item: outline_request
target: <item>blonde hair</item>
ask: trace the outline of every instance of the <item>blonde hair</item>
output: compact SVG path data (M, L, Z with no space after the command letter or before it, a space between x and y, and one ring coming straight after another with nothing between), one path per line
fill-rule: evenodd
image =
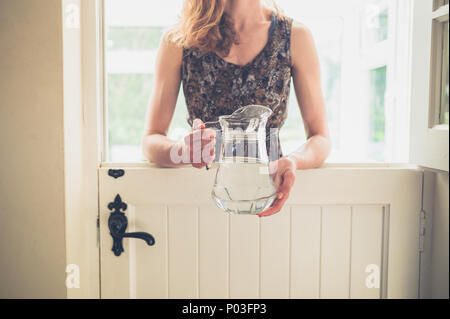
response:
M178 24L173 27L167 34L166 38L177 45L188 48L194 47L207 52L214 51L224 56L228 56L231 46L239 43L237 33L235 32L233 22L225 11L226 3L227 0L185 0L182 12ZM281 13L273 0L264 0L265 4L273 9L276 14Z

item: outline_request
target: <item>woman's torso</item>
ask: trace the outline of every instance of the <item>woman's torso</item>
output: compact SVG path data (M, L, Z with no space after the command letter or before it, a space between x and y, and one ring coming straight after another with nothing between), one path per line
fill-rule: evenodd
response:
M194 119L198 118L205 122L217 121L219 116L231 114L240 107L252 104L257 104L269 107L274 112L267 122L267 149L271 159L281 156L281 148L279 142L277 130L281 128L286 119L292 69L291 64L290 39L292 19L273 15L267 43L261 52L250 62L243 66L237 65L226 61L213 52L206 52L193 48L184 48L181 75L188 113L188 121L191 126ZM271 131L276 136L269 137Z

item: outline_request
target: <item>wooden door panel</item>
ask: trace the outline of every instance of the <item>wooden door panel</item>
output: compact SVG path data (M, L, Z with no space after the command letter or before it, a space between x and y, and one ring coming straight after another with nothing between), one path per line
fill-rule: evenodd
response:
M165 170L168 174L161 174L162 170L138 169L127 171L124 177L114 181L103 168L100 172L100 209L102 298L369 298L414 296L418 285L410 280L418 270L417 246L418 232L415 213L408 210L419 206L410 200L416 193L416 186L410 185L400 190L398 186L407 181L421 181L415 171L387 171L374 174L370 171L354 172L353 184L339 185L336 180L345 177L342 171L316 172L316 179L312 179L311 172L300 172L297 181L304 181L308 186L299 182L282 212L270 218L225 214L214 205L209 197L211 177L208 173L204 176L193 170L179 170L182 176L173 175L176 170ZM155 236L156 244L150 247L141 239L124 238L124 252L118 257L111 252L112 242L108 227L109 205L118 193L127 204L128 232L147 232ZM187 188L183 194L179 185L169 189L166 184L179 182L199 176L195 188ZM367 194L370 185L377 188L383 176L387 179L383 193ZM159 186L136 187L153 183L165 176L166 181ZM394 234L392 229L406 228L402 234ZM393 256L392 251L399 252L400 247L404 249L399 256ZM403 276L403 280L393 277L399 273ZM407 264L407 260L415 260L413 264ZM174 188L172 201L169 193Z
M260 294L261 298L269 299L282 298L289 298L290 276L290 257L291 235L290 221L291 217L290 207L285 207L280 213L270 218L261 218L260 221L260 266L261 270L260 277Z
M380 286L382 262L383 250L383 233L384 207L376 206L356 206L352 208L351 223L352 232L351 239L351 260L350 297L359 299L364 298L380 298Z
M228 283L229 273L229 215L225 214L214 205L205 205L200 207L199 212L199 275L199 298L221 299L228 298L229 294L229 287Z
M291 261L290 270L290 296L293 298L315 299L320 297L320 273L321 251L321 206L291 206L291 220L290 224L291 232L291 244L290 257Z
M260 268L260 221L257 216L233 215L230 218L230 253L229 251L230 275L229 281L230 289L230 298L259 298Z
M350 266L350 254L351 232L351 206L330 206L328 207L322 207L321 252L321 262L320 266L321 275L320 298L349 298Z
M184 299L198 298L198 209L192 206L172 205L168 207L168 266L169 298Z
M134 274L132 277L135 281L134 285L130 286L130 298L168 298L168 290L167 273L168 269L167 228L168 223L167 216L167 208L161 205L144 205L140 206L132 207L135 212L135 223L132 222L133 218L129 219L134 227L129 231L145 231L151 233L157 240L151 250L144 241L138 240L126 240L129 246L134 246L134 256L130 256L130 265L133 265Z

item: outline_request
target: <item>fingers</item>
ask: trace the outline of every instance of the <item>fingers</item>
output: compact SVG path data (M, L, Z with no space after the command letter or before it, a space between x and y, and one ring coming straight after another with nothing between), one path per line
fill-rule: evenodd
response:
M283 180L282 181L282 176L281 174L277 174L273 176L273 180L275 189L279 189L281 185Z
M278 168L279 161L277 160L278 161L273 161L269 163L269 171L270 175L275 176L277 172Z
M279 212L282 208L289 197L291 189L295 182L295 174L291 170L287 170L282 176L280 185L277 188L277 195L276 199L270 208L257 215L260 217L265 217L273 215ZM281 180L278 173L275 179L275 184Z
M190 149L190 160L192 164L195 168L202 168L209 164L213 162L215 157L215 145L214 143L210 143L207 145L202 149Z
M216 138L216 134L215 130L211 129L198 129L200 130L195 130L186 136L185 135L184 141L186 145L191 145L197 142L201 142L205 144Z
M281 185L277 188L277 199L278 197L279 196L284 196L284 194L290 193L290 191L295 182L295 175L292 171L288 170L283 174L282 181Z
M215 156L215 148L216 140L215 142L216 132L214 129L206 129L204 123L199 119L195 119L192 128L192 132L184 138L185 145L187 146L189 155L189 160L193 167L198 168L202 168L209 164L214 160Z
M205 125L203 121L199 119L195 119L193 122L192 130L195 131L193 130L204 129L205 127Z
M189 160L195 168L202 168L214 161L215 155L215 147L216 141L213 133L211 136L206 135L207 139L194 139L189 136L186 137L185 140L187 148L187 151L189 155Z
M289 193L285 193L281 198L277 198L274 202L271 207L264 211L257 215L260 217L266 217L271 216L280 212L288 198L289 198Z
M213 141L204 146L203 148L197 147L192 148L188 148L188 150L190 157L190 162L194 167L198 168L202 168L207 165L211 163L214 160L215 156L215 142Z

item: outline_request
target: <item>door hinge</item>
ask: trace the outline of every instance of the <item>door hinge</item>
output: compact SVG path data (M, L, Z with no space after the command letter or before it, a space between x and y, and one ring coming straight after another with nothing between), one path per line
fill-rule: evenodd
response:
M426 212L423 210L421 210L420 215L420 219L419 238L419 252L423 252L424 251L424 247L426 231Z
M100 217L98 216L96 221L97 231L97 247L100 247Z

